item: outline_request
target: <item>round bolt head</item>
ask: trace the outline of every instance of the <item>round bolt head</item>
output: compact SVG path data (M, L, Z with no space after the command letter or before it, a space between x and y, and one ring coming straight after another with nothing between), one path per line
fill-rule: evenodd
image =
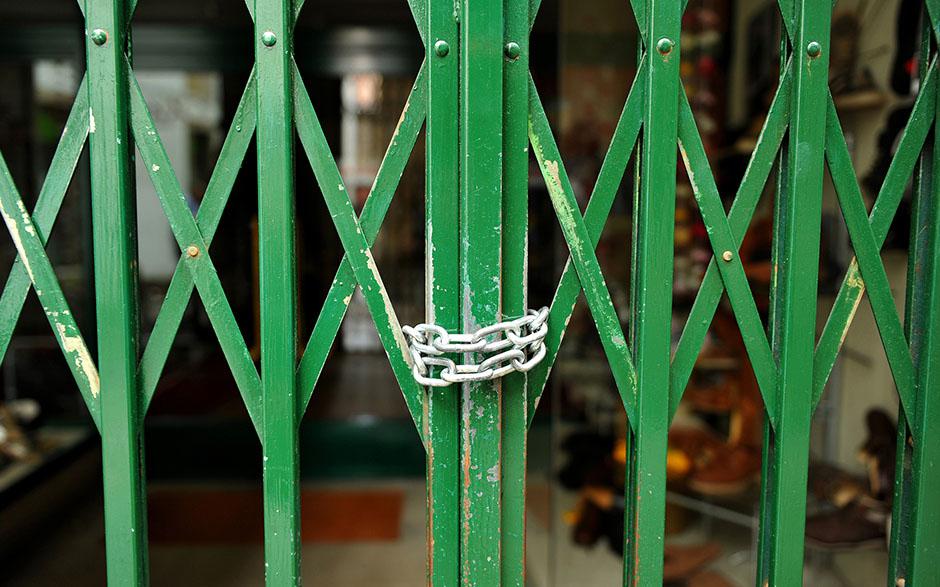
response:
M92 41L97 45L100 46L104 45L108 39L108 35L106 31L99 28L97 28L92 31L90 36Z
M261 37L262 43L267 47L271 47L275 45L277 41L276 35L271 31L265 31Z
M819 57L822 52L822 48L819 42L815 41L811 41L807 46L807 55L813 58Z
M725 250L722 255L722 259L727 262L730 262L734 257L733 252L729 250Z
M519 44L515 42L508 42L505 47L505 54L508 59L513 60L518 59L521 54L521 48Z
M198 247L194 245L189 245L191 246L187 247L186 252L189 257L194 258L198 256L200 251Z
M672 40L665 37L660 39L657 43L657 49L661 55L668 55L674 49L674 44Z
M434 48L435 54L440 57L444 57L448 55L450 50L449 45L446 41L442 40L435 41Z

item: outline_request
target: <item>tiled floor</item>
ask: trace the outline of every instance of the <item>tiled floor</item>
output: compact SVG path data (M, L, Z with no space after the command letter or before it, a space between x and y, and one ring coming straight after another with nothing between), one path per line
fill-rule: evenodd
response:
M303 576L305 585L405 587L424 584L424 522L425 487L422 479L374 483L343 483L330 486L361 489L396 488L403 491L405 498L400 539L394 542L331 544L308 544L303 547ZM100 502L90 501L75 509L72 518L63 520L58 530L37 540L32 555L0 570L0 584L16 587L77 587L105 585ZM592 549L575 548L568 541L569 530L560 519L576 500L575 495L555 492L548 518L543 511L529 513L529 585L540 587L619 585L622 563L603 543ZM262 586L264 565L261 546L204 547L151 545L151 573L153 586ZM884 584L887 557L882 551L838 556L834 561L816 560L807 570L805 585L815 587L865 587ZM754 584L754 564L747 553L751 542L746 533L731 526L712 525L707 536L700 525L677 538L688 543L710 538L722 542L726 556L714 566L741 586ZM555 520L556 534L549 533L545 521ZM843 582L838 582L834 569L844 573Z

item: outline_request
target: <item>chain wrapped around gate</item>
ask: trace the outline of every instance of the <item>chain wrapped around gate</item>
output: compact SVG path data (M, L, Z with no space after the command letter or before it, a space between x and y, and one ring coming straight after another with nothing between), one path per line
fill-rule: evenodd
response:
M435 387L445 387L452 384L496 379L512 372L527 372L534 368L546 355L544 340L548 332L548 307L537 310L531 309L522 317L484 327L472 333L449 333L444 328L434 324L421 324L403 327L413 361L413 376L420 385ZM453 353L478 353L489 356L477 364L459 364L444 355ZM430 375L430 367L442 367L436 378Z

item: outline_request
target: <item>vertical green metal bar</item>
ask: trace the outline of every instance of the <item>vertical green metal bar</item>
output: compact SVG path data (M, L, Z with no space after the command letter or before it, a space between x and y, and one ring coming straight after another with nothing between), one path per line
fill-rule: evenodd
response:
M504 40L505 65L503 72L504 108L503 123L503 220L502 225L503 273L512 277L503 283L502 297L503 311L507 316L521 316L526 312L527 294L528 167L529 161L528 140L529 2L515 0L504 0L505 35ZM502 521L501 525L502 557L502 586L523 587L525 580L525 514L528 408L526 374L513 372L503 379L502 418Z
M428 98L426 167L427 181L426 216L426 316L429 323L437 324L453 332L460 331L460 320L458 133L458 67L459 61L458 28L453 2L447 0L428 0L428 24L427 28ZM426 401L425 434L427 454L428 585L447 587L459 584L460 523L460 492L458 391L452 387L436 388L427 389Z
M294 373L296 365L296 310L295 223L293 169L293 115L291 65L291 4L289 0L257 0L255 4L255 65L258 77L257 128L256 134L258 165L261 349L261 374L263 389L263 423L262 432L266 585L271 586L292 586L300 583L298 415L299 411Z
M940 584L940 568L936 563L940 555L940 506L936 498L936 488L940 483L940 408L940 341L936 330L940 327L940 222L940 183L936 179L936 170L940 164L940 142L935 119L934 124L934 144L925 148L916 180L911 232L905 326L915 365L915 397L913 413L902 410L899 419L898 459L892 531L892 552L888 585L916 586ZM925 65L934 46L930 27L926 23L923 29L924 41L921 63ZM940 100L934 108L936 115L940 115Z
M774 204L771 259L774 267L779 267L782 244L783 227L786 223L785 199L779 196L787 191L787 174L781 171L788 168L787 149L787 138L783 137L777 160L777 168ZM772 271L769 292L770 301L768 314L769 336L775 360L779 365L780 334L779 321L776 317L780 313L779 306L784 297L779 295L779 272ZM769 413L765 409L763 433L761 481L764 487L773 486L776 470L772 465L774 440L773 424ZM757 572L758 579L766 576L769 562L769 548L765 546L771 542L770 534L771 526L766 523L759 528ZM788 34L781 34L780 43L780 71L784 72L792 54ZM765 490L760 493L760 519L766 519L770 510L773 492ZM788 90L787 105L787 116L790 116L790 99L793 93L792 88ZM791 15L785 13L782 20L787 22ZM776 387L773 392L776 399Z
M503 75L503 0L466 0L460 4L460 163L461 299L463 331L471 332L501 320L501 262ZM461 579L466 586L497 587L501 581L500 525L501 519L501 382L497 380L462 384L461 426L462 451L460 465L462 470L461 497ZM467 357L476 364L482 357Z
M829 37L832 4L830 0L801 0L794 3L794 37L793 49L794 71L790 132L786 160L786 190L778 194L779 204L776 287L773 325L775 350L779 358L779 375L776 393L777 419L767 439L770 443L763 488L761 548L763 558L757 584L776 586L802 585L808 459L812 402L812 371L815 330L823 178L826 110L821 105L827 101Z
M640 184L635 219L636 226L633 322L633 345L637 375L636 421L632 423L631 453L626 496L629 516L626 521L624 575L624 585L658 585L662 583L666 472L665 467L669 415L673 263L678 117L681 13L680 3L673 0L649 0L646 4L646 49L647 77L641 82L646 84Z
M89 127L96 301L101 415L107 570L108 583L112 585L145 585L148 581L145 492L142 476L142 440L136 369L138 349L138 315L136 277L136 216L135 195L132 187L131 144L124 49L127 43L127 5L121 0L88 0L86 4L86 43L89 101Z

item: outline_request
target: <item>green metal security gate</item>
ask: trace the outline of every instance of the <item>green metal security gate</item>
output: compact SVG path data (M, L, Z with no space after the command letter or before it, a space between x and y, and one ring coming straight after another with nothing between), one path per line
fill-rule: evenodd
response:
M357 218L292 55L292 27L304 0L247 0L255 31L255 64L199 213L191 214L133 73L128 30L136 0L85 0L87 71L34 211L26 211L4 162L0 168L0 210L19 255L0 299L0 355L6 350L28 290L34 288L103 441L107 574L110 585L144 584L148 581L142 422L194 288L203 302L263 447L266 579L269 586L299 584L298 426L356 286L361 289L427 452L429 585L524 585L526 433L576 302L582 292L595 322L629 420L624 584L651 586L662 582L667 430L722 294L731 302L767 407L758 585L801 585L810 421L853 316L867 291L899 392L901 411L889 585L940 586L940 272L940 184L933 171L939 165L937 39L940 34L940 0L926 0L919 97L872 211L865 208L827 82L831 0L779 0L784 36L779 87L729 214L725 212L678 72L683 0L631 0L642 37L638 71L588 206L581 214L528 66L529 34L540 0L409 0L427 54L369 199ZM422 126L427 135L427 321L451 333L467 333L525 313L529 147L539 163L570 253L547 319L544 358L532 369L516 354L505 377L480 376L446 387L418 385L413 351L395 315L370 251ZM239 167L253 138L257 146L260 220L261 366L253 364L213 265L209 248ZM294 210L295 131L311 164L346 252L306 350L297 354ZM75 324L44 248L86 140L90 150L99 349L97 365ZM134 144L146 164L182 253L155 327L143 352L138 349L135 217L131 159ZM681 153L715 253L676 351L670 351L672 261L677 152ZM639 160L635 207L632 320L624 333L594 251L631 154ZM824 168L828 167L856 253L820 338L814 336ZM780 166L776 188L771 326L766 333L736 252L774 165ZM898 318L879 251L910 177L915 183L906 314ZM437 377L448 360L480 364L479 351L443 356L423 375ZM512 345L533 350L527 338Z

